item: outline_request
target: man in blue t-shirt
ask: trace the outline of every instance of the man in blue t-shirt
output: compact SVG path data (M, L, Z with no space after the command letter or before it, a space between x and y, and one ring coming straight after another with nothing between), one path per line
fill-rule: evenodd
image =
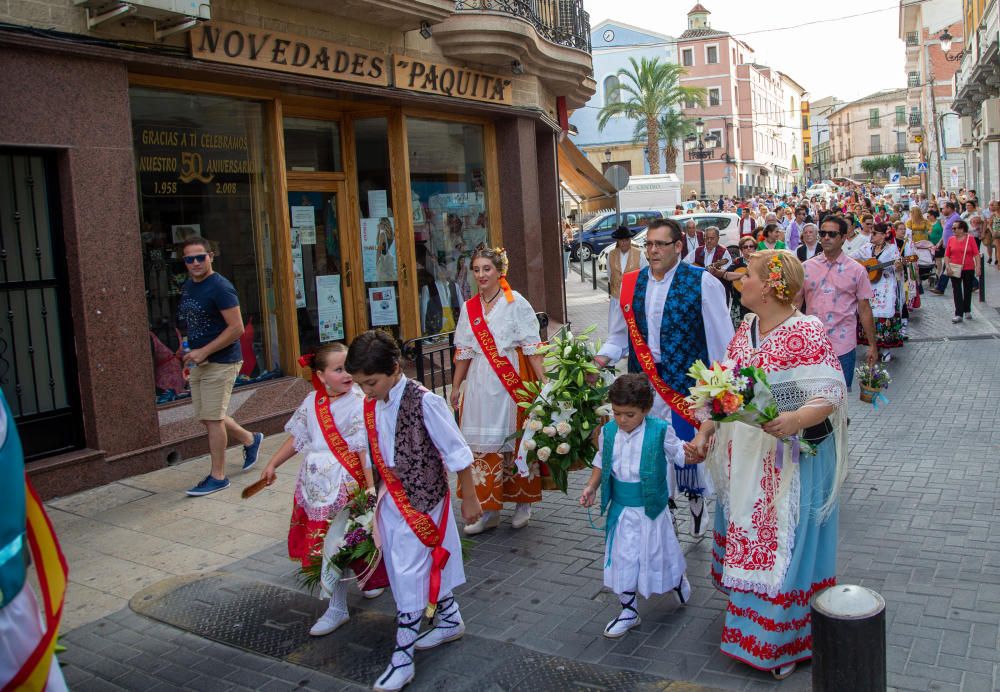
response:
M214 255L207 240L197 236L185 238L182 248L183 260L189 275L182 288L178 319L184 325L189 350L183 358L188 373L195 417L205 425L208 433L212 472L196 486L187 491L188 496L203 496L227 488L230 483L225 474L225 452L230 437L244 445L244 471L256 464L264 434L248 432L227 414L232 388L242 366L240 339L244 331L238 297L231 282L213 271L212 264Z

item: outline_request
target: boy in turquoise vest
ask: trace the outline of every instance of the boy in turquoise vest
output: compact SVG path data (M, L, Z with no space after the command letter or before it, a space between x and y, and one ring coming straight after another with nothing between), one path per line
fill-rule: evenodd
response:
M581 506L590 507L595 503L597 488L601 487L601 513L607 512L604 584L619 596L622 612L605 627L604 636L617 639L641 622L636 606L636 592L648 599L651 595L672 592L682 605L690 598L690 585L685 575L686 563L675 533L671 513L665 508L672 493L670 482L672 464L684 464L683 447L669 422L650 416L654 394L646 375L635 373L619 376L608 392L615 418L602 429L591 477L580 498Z

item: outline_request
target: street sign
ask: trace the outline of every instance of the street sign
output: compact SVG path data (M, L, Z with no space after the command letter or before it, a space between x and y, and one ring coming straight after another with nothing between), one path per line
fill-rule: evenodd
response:
M929 169L927 162L919 162L916 168L917 173L927 173Z
M628 172L622 165L612 165L603 173L606 180L614 187L617 192L627 187L630 177Z
M900 181L901 176L899 172L891 174L890 183L893 184L898 184Z

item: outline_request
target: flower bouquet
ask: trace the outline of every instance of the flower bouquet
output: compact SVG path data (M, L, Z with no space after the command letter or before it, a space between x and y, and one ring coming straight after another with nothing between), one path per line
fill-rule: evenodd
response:
M860 400L869 403L873 403L882 395L879 393L891 383L891 377L885 366L880 363L869 365L866 363L857 367L855 371L859 381L860 389Z
M754 367L736 368L732 361L714 362L710 368L698 359L690 369L687 375L696 381L696 385L689 388L689 396L685 399L692 407L695 418L700 421L741 422L758 428L778 417L779 413L766 374L762 369ZM811 455L816 454L815 447L806 441L795 438L782 441L797 443L802 454Z
M548 383L526 382L525 389L533 400L517 404L528 411L522 430L515 432L514 437L521 437L519 452L515 461L520 471L525 474L529 463L537 461L542 469L543 488L547 478L549 489L558 489L566 493L569 471L590 466L597 451L595 433L606 416L610 415L610 407L605 403L611 375L594 364L595 345L588 337L596 328L592 325L577 336L568 330L561 330L544 348L544 365L548 379Z
M326 586L340 578L346 569L351 569L362 588L371 590L388 586L388 579L379 549L374 541L374 525L376 497L359 486L353 492L346 507L347 514L346 523L339 512L331 518L324 546L313 555L309 566L301 568L299 575L301 584L310 590L318 584Z

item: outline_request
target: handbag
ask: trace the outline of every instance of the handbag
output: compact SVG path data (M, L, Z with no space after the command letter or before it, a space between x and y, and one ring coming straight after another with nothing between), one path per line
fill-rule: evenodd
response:
M966 243L963 250L962 260L961 263L956 263L948 262L947 267L947 275L954 278L959 278L962 276L962 272L964 265L964 261L967 253L968 247L971 237L967 237Z

